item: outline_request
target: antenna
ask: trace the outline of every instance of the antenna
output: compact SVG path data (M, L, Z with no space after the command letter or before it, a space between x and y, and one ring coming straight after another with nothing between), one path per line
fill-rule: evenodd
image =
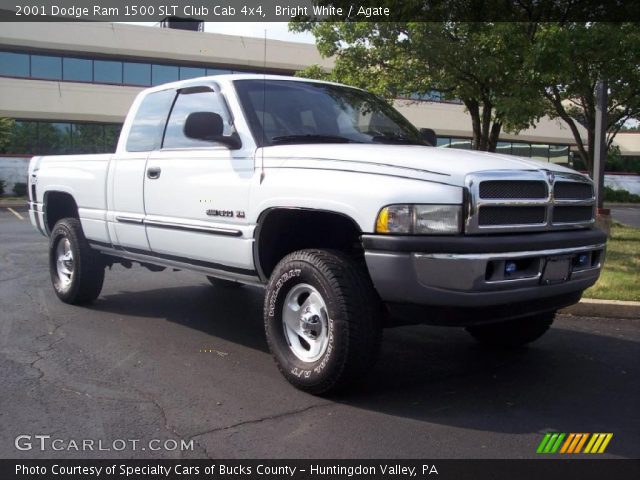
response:
M267 44L267 31L265 28L264 33L264 40L263 63L263 94L262 117L262 123L261 127L262 133L261 160L261 164L260 183L261 185L265 177L264 162L264 150L266 141L265 130L265 123L266 101L266 66Z

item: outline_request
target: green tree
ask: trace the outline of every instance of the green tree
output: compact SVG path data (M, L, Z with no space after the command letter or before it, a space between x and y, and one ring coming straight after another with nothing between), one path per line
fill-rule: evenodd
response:
M596 85L599 79L606 81L608 86L607 146L609 150L615 136L627 120L640 117L640 29L634 23L589 23L540 24L536 30L525 66L539 86L540 93L548 101L548 114L560 118L568 125L576 142L579 155L589 171L593 173L596 103ZM579 124L583 125L587 132L586 144L580 134Z
M7 148L11 141L12 131L15 123L13 119L2 117L0 117L0 152L4 153L8 153Z
M401 96L424 95L436 90L442 92L446 99L460 99L470 114L473 135L472 148L480 150L495 151L501 130L517 132L534 124L544 114L544 102L523 66L535 24L500 23L468 23L450 22L428 23L415 22L395 23L319 22L292 22L289 28L295 31L309 31L314 34L318 50L325 57L335 57L335 66L331 72L325 72L317 65L300 72L304 76L326 78L364 88L389 99Z

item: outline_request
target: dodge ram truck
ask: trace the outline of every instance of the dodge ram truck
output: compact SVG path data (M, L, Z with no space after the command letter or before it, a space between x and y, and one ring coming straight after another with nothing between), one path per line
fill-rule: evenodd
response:
M137 96L127 116L114 154L33 157L29 167L29 216L34 226L49 239L49 268L54 291L63 303L84 304L100 296L106 267L136 263L155 271L167 268L201 271L216 288L235 288L249 283L265 289L263 316L267 342L280 372L296 387L318 395L344 387L365 374L375 361L384 326L419 323L463 327L476 339L493 347L515 347L534 341L549 329L557 309L578 302L583 291L597 281L604 259L606 235L596 228L594 188L588 177L561 166L508 155L432 147L429 132L419 130L385 102L358 88L307 79L261 75L223 75L176 82L146 89Z

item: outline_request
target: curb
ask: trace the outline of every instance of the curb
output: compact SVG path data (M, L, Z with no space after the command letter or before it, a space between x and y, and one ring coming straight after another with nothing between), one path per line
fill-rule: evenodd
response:
M579 303L560 310L559 313L577 316L621 318L628 319L640 319L640 302L627 301L605 300L583 298Z
M28 205L27 200L0 200L0 208L2 208L27 207Z

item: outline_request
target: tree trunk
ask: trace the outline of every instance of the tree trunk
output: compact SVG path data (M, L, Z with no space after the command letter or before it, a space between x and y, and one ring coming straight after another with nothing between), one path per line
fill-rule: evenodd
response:
M477 150L488 151L490 147L489 143L489 139L491 127L491 123L492 105L488 100L484 100L483 103L482 118L481 133L481 137L480 148Z
M471 117L472 123L472 135L473 135L471 147L474 150L478 150L480 145L482 132L481 131L481 125L479 109L479 105L477 101L473 100L464 100L464 103Z
M587 167L590 173L592 173L593 163L592 151L587 151L584 146L584 144L574 120L569 115L562 104L561 98L557 89L554 89L553 93L546 92L545 94L546 98L550 101L559 117L569 126L577 146L579 155L581 159Z
M495 152L496 150L499 137L501 131L502 123L497 121L492 124L491 129L489 136L488 147L487 151L491 152Z

